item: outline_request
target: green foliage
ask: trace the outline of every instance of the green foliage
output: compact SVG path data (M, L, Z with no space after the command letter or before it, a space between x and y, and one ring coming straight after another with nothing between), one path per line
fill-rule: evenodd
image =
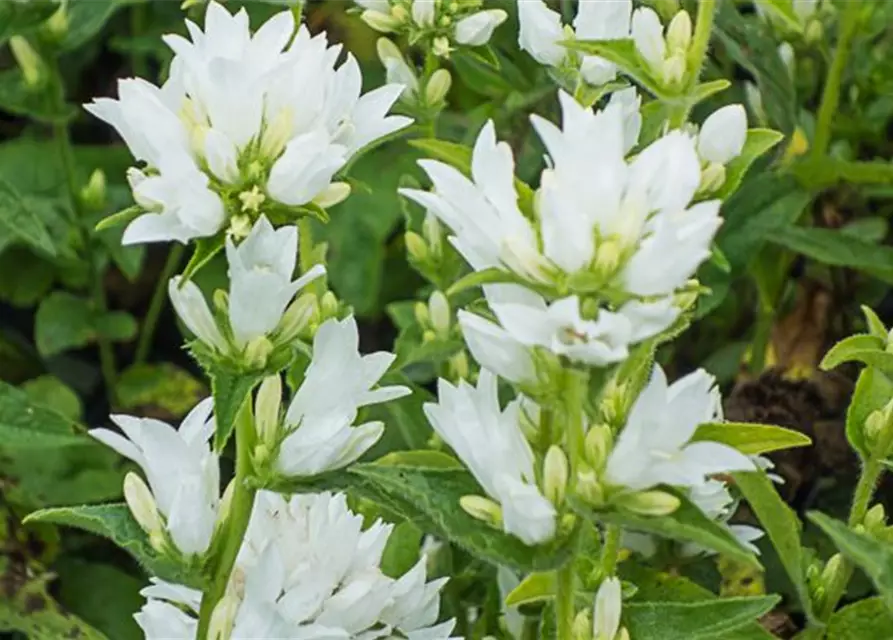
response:
M830 640L883 640L889 636L890 630L893 626L893 618L881 598L872 596L841 608L829 620L826 637Z
M883 409L893 397L893 382L881 371L870 367L863 370L858 379L846 417L846 433L848 441L863 460L868 460L871 456L870 448L864 433L868 418L872 412Z
M95 342L101 337L113 341L130 341L136 336L137 326L135 319L127 313L117 312L97 311L89 299L58 291L43 299L38 309L35 322L35 339L38 350L43 356L51 356L67 350L84 347Z
M797 447L807 446L811 444L810 438L799 432L773 425L766 425L751 423L702 423L697 429L691 441L698 441L707 440L726 444L748 455L757 455Z
M30 640L54 640L58 638L80 638L84 640L107 640L107 636L86 623L63 611L52 599L47 592L47 584L52 577L48 574L28 579L24 584L17 585L13 596L0 599L0 631L18 631L24 633Z
M727 633L748 625L774 607L780 599L777 595L776 596L750 597L728 598L695 602L680 602L630 603L624 606L623 615L623 622L632 637L647 640L685 640L695 638L707 640L723 636Z

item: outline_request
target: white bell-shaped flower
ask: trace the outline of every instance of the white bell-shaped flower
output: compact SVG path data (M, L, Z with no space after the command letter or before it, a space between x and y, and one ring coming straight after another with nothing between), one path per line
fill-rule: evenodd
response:
M412 392L408 387L398 385L375 387L395 359L393 354L384 352L362 355L359 351L358 325L352 316L344 320L331 319L322 324L314 337L313 356L302 383L287 409L283 428L288 432L281 444L275 466L277 471L286 476L310 476L345 466L355 461L383 435L384 423L375 421L353 426L359 408L400 398Z
M521 399L517 399L501 410L498 402L496 377L484 368L480 373L476 388L463 381L455 386L442 379L438 382L438 403L426 403L424 411L433 428L456 453L482 486L487 495L500 504L502 515L502 525L505 531L516 536L527 544L542 543L552 538L556 531L556 509L536 484L533 453L520 428Z
M668 386L665 374L659 366L655 366L650 381L634 403L628 419L607 462L605 479L608 484L634 491L640 491L662 484L683 487L694 487L702 485L707 477L713 474L756 470L752 459L727 445L710 441L690 442L699 424L721 419L721 402L714 378L701 369Z
M207 443L216 428L211 414L213 403L212 398L207 398L197 405L184 419L178 429L158 420L120 415L111 415L112 421L124 431L125 437L111 430L102 428L90 430L90 435L139 465L144 472L159 512L165 521L166 531L176 548L185 555L202 554L208 549L213 535L219 503L219 471L218 458Z
M707 163L718 163L724 165L740 155L745 144L747 133L747 119L744 107L740 104L733 104L721 108L714 112L704 121L699 133L697 146L700 157Z
M615 640L620 632L620 627L622 604L622 588L620 580L613 576L604 579L598 589L593 606L593 640Z

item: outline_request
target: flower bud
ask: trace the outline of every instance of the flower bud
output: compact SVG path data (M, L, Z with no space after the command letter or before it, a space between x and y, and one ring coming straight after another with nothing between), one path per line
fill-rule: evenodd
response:
M448 363L451 380L468 379L470 374L470 370L467 353L463 350L455 354L449 359Z
M319 314L317 299L313 293L305 293L290 304L283 315L277 328L277 340L286 343L292 342L303 333Z
M613 435L609 426L605 424L598 424L591 427L585 438L584 449L584 454L588 463L596 470L601 470L606 462L613 445Z
M464 511L474 518L482 521L496 528L501 528L502 524L502 509L497 503L485 497L474 495L467 495L460 498L460 505Z
M441 36L434 39L432 49L435 56L447 58L452 50L448 38Z
M229 515L231 508L235 486L235 479L232 479L227 485L224 491L219 504L217 520L215 524L215 529L218 530L224 525Z
M615 272L619 266L622 255L622 246L616 239L610 238L599 244L596 254L595 265L595 269L597 273L604 277L609 276Z
M668 86L674 86L680 84L684 77L687 67L686 56L682 53L675 53L664 61L663 70L663 81Z
M106 200L106 177L104 172L100 169L96 169L92 173L87 183L81 190L80 195L80 199L84 206L92 210L100 210L104 208Z
M398 29L402 22L400 18L392 15L373 10L365 10L361 15L361 19L370 27L375 30L384 33L392 32Z
M216 289L212 295L212 302L216 311L224 315L228 315L229 301L229 296L228 292L222 289Z
M429 212L426 217L423 223L422 231L425 239L431 252L435 257L440 255L442 248L443 229L437 217Z
M254 369L260 369L266 366L268 359L274 348L270 340L265 336L259 336L249 341L245 348L244 355L245 364Z
M351 194L351 187L349 183L343 182L334 182L329 185L318 195L314 198L313 202L324 209L332 207L344 201Z
M227 593L218 603L214 609L209 622L208 635L208 640L227 640L230 638L238 609L240 604L240 599L232 593Z
M438 69L431 76L426 87L425 94L425 98L428 105L437 105L443 101L451 88L452 80L450 72L446 69Z
M43 82L45 75L45 68L42 60L37 52L23 36L14 36L9 39L9 45L12 53L22 72L25 84L31 87L35 87Z
M777 51L779 57L793 78L795 72L795 53L791 44L787 42L784 42L778 46Z
M813 44L820 43L824 37L824 28L820 20L810 20L804 31L804 39L809 44Z
M50 39L56 42L60 42L68 32L70 23L66 3L62 3L59 9L44 23L43 28L46 34L50 36Z
M560 505L564 499L569 476L569 465L567 457L563 450L556 445L552 445L547 452L545 458L543 468L543 486L545 497L551 501L554 505Z
M427 305L422 302L416 302L414 306L414 316L417 323L422 327L426 327L430 326L430 313Z
M592 624L589 610L582 610L575 616L572 627L572 634L573 640L590 640L592 636Z
M340 304L337 298L333 292L327 291L322 297L320 301L320 309L323 320L336 317L340 308Z
M692 36L692 23L690 15L684 9L675 14L667 29L666 40L668 50L672 52L687 52L691 44Z
M271 445L275 442L279 424L279 418L282 396L282 386L279 374L265 377L259 388L255 403L255 426L260 442Z
M428 309L431 326L433 327L436 332L442 335L449 333L451 322L451 314L449 302L445 295L439 291L434 291L429 298Z
M698 193L709 194L714 192L721 188L726 179L726 170L725 166L717 162L713 162L708 164L702 171L700 184L698 188Z
M617 502L620 507L637 514L648 516L662 516L670 514L677 510L681 503L677 497L662 491L654 490L618 496Z
M388 38L382 37L376 41L376 48L377 54L382 64L386 66L388 61L396 59L403 60L403 55L398 46Z
M627 409L627 385L622 383L618 383L616 379L612 379L606 386L599 407L604 418L608 423L616 425L620 423L624 420Z
M411 10L412 17L415 24L421 27L428 27L433 26L435 19L435 0L413 0Z
M230 226L228 232L230 236L237 240L241 240L248 236L253 227L252 219L247 215L241 214L232 216L230 222Z
M429 258L428 248L421 236L411 231L407 231L404 236L404 240L410 259L411 259L417 262L424 262Z
M836 580L837 576L841 570L843 559L840 553L837 553L830 558L822 571L820 581L822 586L829 589Z
M882 528L886 526L886 518L885 509L883 505L879 503L873 506L866 514L866 515L862 522L869 531L876 529Z
M605 502L605 492L603 487L599 481L598 477L594 470L587 468L581 468L577 474L577 478L576 493L588 503L597 507L603 506Z
M156 548L156 541L162 541L164 537L164 524L158 511L156 502L149 488L141 477L134 472L129 472L125 475L123 490L125 500L134 518L140 526L148 535Z

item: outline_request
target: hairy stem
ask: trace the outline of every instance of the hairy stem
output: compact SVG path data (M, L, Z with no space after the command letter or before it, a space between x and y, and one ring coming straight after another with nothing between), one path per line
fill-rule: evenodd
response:
M247 530L255 499L256 491L248 485L246 481L251 472L251 452L254 446L255 430L251 408L251 400L250 395L243 404L237 417L235 426L236 446L236 465L232 499L222 529L218 533L222 541L219 553L213 560L211 581L202 598L197 638L202 639L207 637L212 614L216 606L224 596L240 549Z
M843 74L847 64L851 48L851 43L857 29L859 12L862 6L862 2L848 2L844 4L837 46L827 75L818 112L812 154L815 158L825 154L830 143L832 122L838 109Z
M616 570L618 556L620 549L620 545L622 530L619 525L608 525L604 531L603 544L601 552L601 571L604 578L613 576Z
M168 256L157 283L144 320L135 355L135 364L140 364L146 361L150 350L160 314L164 307L167 296L168 281L175 273L182 260L185 250L185 246L175 242L170 249Z

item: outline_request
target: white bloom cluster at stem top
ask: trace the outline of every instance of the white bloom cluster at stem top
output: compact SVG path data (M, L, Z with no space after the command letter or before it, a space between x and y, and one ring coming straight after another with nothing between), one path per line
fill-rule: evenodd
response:
M312 37L304 25L297 29L291 11L279 12L252 35L245 9L233 15L213 0L208 6L204 30L187 20L190 40L174 34L163 37L175 54L167 82L160 88L142 79L120 80L118 99L99 98L85 108L117 129L142 167L131 169L128 175L136 202L145 212L128 225L122 241L126 244L174 240L185 244L192 239L213 236L230 225L237 235L245 232L263 204L284 210L312 203L325 207L342 200L349 192L348 184L332 181L336 173L363 147L410 124L410 118L386 115L404 88L393 83L361 95L361 74L357 62L349 53L344 64L336 65L342 46L329 46L324 33Z

